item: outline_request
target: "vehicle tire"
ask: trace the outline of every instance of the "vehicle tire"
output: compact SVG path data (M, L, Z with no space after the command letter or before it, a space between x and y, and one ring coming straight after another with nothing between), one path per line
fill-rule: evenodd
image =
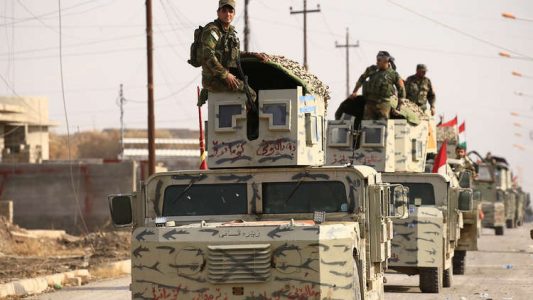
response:
M455 251L454 256L452 260L453 268L453 274L456 275L464 275L465 269L465 261L466 251Z
M504 227L502 226L497 226L499 227L495 227L495 235L499 236L503 236L504 234Z
M506 222L506 227L509 228L513 228L513 221L511 219L507 219Z
M440 268L421 268L420 271L420 279L419 284L420 288L423 293L439 293L441 289L442 285L442 272Z
M452 263L448 269L444 270L443 275L443 287L448 288L452 286L453 280L454 268Z
M356 257L354 258L353 275L353 279L354 299L357 300L362 300L363 290L363 283L361 280L360 272L361 270L359 259Z

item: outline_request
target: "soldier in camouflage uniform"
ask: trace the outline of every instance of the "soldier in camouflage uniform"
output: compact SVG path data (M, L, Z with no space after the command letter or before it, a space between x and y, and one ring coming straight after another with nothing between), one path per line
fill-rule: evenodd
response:
M419 106L425 111L427 110L427 104L429 103L431 111L431 115L435 115L435 94L430 79L425 76L427 69L424 64L418 64L416 70L416 74L408 77L405 83L407 98L411 101L415 103Z
M476 174L476 170L475 165L466 154L466 148L462 145L457 145L455 150L456 154L456 159L462 160L464 164L464 165L459 171L463 170L467 170L471 171L474 176Z
M369 67L366 70L360 77L350 98L355 101L357 92L362 85L363 89L363 95L366 101L363 118L365 120L385 120L390 118L391 110L397 108L398 104L398 98L405 98L405 90L403 82L399 74L395 70L394 59L387 51L380 51L377 56L377 64Z
M216 92L245 92L245 84L232 73L236 73L238 61L241 56L254 56L263 61L268 60L264 54L248 53L241 53L240 48L240 42L237 36L235 29L231 24L235 15L235 0L220 0L217 12L219 18L205 26L201 36L202 48L202 84L204 89L202 92L200 103L197 105L202 105L207 99L207 91ZM254 90L248 87L248 90L251 95L255 103L257 96Z

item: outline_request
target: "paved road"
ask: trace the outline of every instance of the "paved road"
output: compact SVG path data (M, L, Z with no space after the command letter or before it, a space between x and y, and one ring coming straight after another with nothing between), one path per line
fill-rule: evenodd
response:
M68 288L55 292L45 294L30 298L31 299L46 300L94 300L98 299L115 300L126 300L131 299L131 294L129 290L129 286L131 279L128 275L128 277L105 281L95 282L80 287L72 288Z
M446 288L439 294L422 294L418 287L418 276L411 276L396 274L387 274L386 298L396 300L451 299L477 300L482 299L505 300L533 300L533 240L531 240L529 231L533 228L533 224L529 223L517 229L506 229L504 236L495 236L493 230L484 229L478 242L479 251L467 253L465 275L454 275L452 288Z
M444 289L440 294L422 294L418 287L418 276L409 276L397 274L387 274L386 299L403 300L433 299L444 300L533 300L533 242L530 238L529 230L533 228L531 223L517 229L507 230L504 236L495 236L492 230L484 229L479 242L480 251L468 253L466 265L466 274L462 276L454 276L453 287ZM129 287L130 277L93 283L81 287L65 289L57 292L41 295L31 299L48 300L81 300L98 299L121 300L130 299Z

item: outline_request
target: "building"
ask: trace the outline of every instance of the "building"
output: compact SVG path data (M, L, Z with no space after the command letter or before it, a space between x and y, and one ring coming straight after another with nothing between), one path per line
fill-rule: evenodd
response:
M44 97L25 97L5 96L0 98L0 139L1 161L5 163L38 163L49 159L49 127L57 125L49 121L48 114L48 99Z

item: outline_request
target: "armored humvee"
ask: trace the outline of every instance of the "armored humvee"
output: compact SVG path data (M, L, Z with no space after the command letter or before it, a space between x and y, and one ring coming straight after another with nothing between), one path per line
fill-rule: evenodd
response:
M420 274L420 287L423 292L439 292L442 286L451 286L452 261L462 225L462 215L459 210L470 211L472 208L472 193L470 189L462 189L452 180L453 176L425 173L427 152L435 153L437 148L435 122L430 118L420 115L418 120L399 119L375 121L362 120L358 129L357 118L345 114L338 120L328 122L328 134L327 163L332 165L349 163L369 165L383 173L384 181L409 186L409 218L401 220L394 220L394 235L389 262L389 269L409 275Z
M208 101L209 116L207 137L209 170L178 171L155 174L142 184L140 190L130 195L110 196L111 215L115 226L132 226L132 299L139 299L317 299L384 299L384 274L391 249L392 219L405 217L407 213L407 191L403 186L383 183L379 172L368 166L324 166L326 93L317 86L317 80L300 68L294 71L294 63L279 57L272 57L268 64L249 59L242 62L251 84L258 92L258 117L250 118L246 108L246 95L231 93L210 93ZM252 139L249 131L254 125L258 134Z
M456 127L438 127L437 132L437 141L440 147L445 141L447 144L447 164L451 167L453 172L450 173L450 177L454 178L455 185L462 188L469 188L473 189L473 206L471 211L466 211L462 212L463 225L461 228L460 237L454 250L453 263L453 274L459 275L463 275L465 271L465 260L468 251L478 251L478 241L481 231L482 197L481 193L474 184L475 170L468 170L465 159L456 159L456 149L459 142L459 134ZM478 166L472 161L474 169Z
M483 215L482 222L482 227L493 228L496 235L503 235L505 226L505 206L504 201L505 195L504 191L499 188L496 179L496 170L497 166L481 157L477 152L473 151L468 154L476 163L476 167L477 173L473 181L474 190L480 194L482 211Z

